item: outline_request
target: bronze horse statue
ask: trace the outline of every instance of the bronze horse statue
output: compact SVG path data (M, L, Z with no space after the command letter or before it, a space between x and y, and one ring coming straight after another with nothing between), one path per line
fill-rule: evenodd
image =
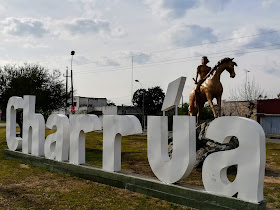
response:
M223 91L223 87L220 81L220 75L224 72L222 71L226 70L230 73L230 77L233 78L235 77L234 66L238 66L237 65L233 60L233 58L225 58L221 60L212 68L211 72L213 75L210 74L206 76L205 81L201 84L200 89L200 91L196 93L195 88L191 91L189 99L189 115L192 116L194 115L195 107L198 107L197 121L197 125L199 123L200 117L201 114L205 103L206 102L208 101L213 113L215 118L217 117L212 101L215 97L216 98L218 106L218 117L222 116L221 115L221 99Z

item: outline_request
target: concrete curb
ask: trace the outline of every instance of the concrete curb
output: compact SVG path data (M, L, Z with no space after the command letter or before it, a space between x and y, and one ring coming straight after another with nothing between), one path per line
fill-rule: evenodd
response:
M75 165L64 162L60 162L30 155L24 154L20 152L12 151L5 149L4 152L5 158L14 159L29 163L33 165L62 173L64 173L112 186L129 190L175 203L200 209L266 209L266 205L265 201L257 204L243 201L239 199L216 195L210 194L204 191L203 188L186 185L179 185L175 184L169 185L163 183L152 177L122 172L108 172L104 171L100 168L89 165Z

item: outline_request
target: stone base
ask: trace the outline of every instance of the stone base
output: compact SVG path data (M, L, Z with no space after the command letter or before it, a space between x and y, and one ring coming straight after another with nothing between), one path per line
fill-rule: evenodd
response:
M163 183L152 177L122 172L115 172L115 173L104 171L100 168L89 165L74 165L67 162L60 162L39 157L8 150L4 150L4 154L6 158L20 160L20 161L27 162L33 165L62 173L68 174L100 183L112 186L129 190L171 202L199 209L266 209L266 205L265 201L257 204L243 201L239 199L216 195L207 193L203 188L194 186L173 184L169 185Z

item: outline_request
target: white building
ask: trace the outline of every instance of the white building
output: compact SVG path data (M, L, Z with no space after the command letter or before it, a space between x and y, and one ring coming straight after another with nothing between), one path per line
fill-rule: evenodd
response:
M80 114L93 113L99 115L103 114L102 109L102 107L106 107L107 105L107 99L105 98L91 98L78 96L74 96L74 100L75 112L76 114Z
M99 116L102 115L133 115L142 114L142 109L138 107L130 106L107 106L107 99L105 98L91 98L78 96L74 96L75 115L76 114L95 114ZM70 112L70 107L69 110Z

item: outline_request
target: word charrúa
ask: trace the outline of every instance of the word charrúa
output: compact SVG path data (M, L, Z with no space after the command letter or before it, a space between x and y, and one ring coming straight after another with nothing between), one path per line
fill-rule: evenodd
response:
M35 96L24 96L23 98L14 96L9 99L7 107L7 117L6 136L8 148L13 151L18 151L36 156L41 156L58 161L69 161L69 163L78 165L85 163L85 133L103 129L103 147L102 166L103 170L112 172L121 170L121 142L122 136L137 134L142 132L142 128L139 121L135 116L129 115L104 115L102 124L97 115L70 115L70 119L61 114L53 114L48 118L46 124L42 115L35 112ZM237 193L237 197L244 200L257 203L263 200L263 189L265 165L265 136L262 127L256 122L249 119L238 117L221 117L216 119L210 124L206 134L206 138L213 139L218 142L223 143L229 142L230 138L235 135L238 138L239 144L238 148L226 151L222 151L210 154L203 163L202 174L203 183L206 191L210 193L232 196ZM174 183L188 176L193 169L196 158L196 138L195 117L185 116L173 116L173 148L172 159L168 155L168 129L166 116L148 116L147 154L150 166L153 172L157 177L161 181L169 184ZM23 109L23 133L22 138L16 136L16 109ZM233 182L228 181L227 170L232 165L237 165L237 175ZM45 137L45 127L57 131Z

